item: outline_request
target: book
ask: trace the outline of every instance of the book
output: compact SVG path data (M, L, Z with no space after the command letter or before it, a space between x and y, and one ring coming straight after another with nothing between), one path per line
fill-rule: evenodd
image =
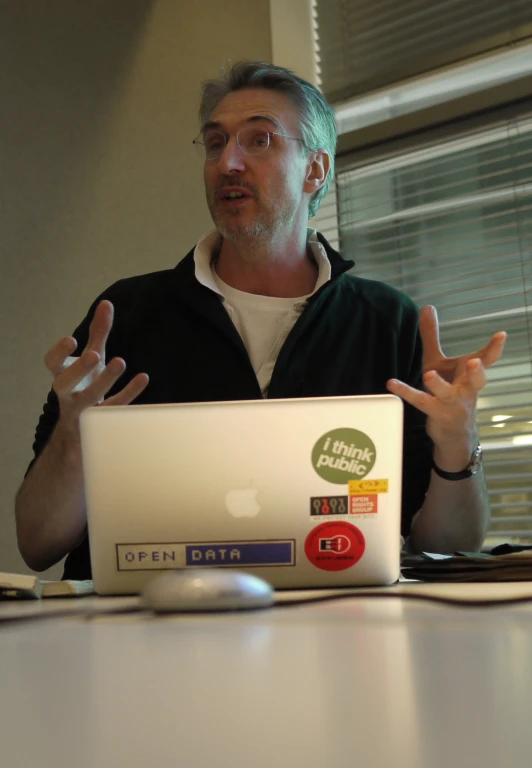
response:
M42 598L53 597L72 597L95 594L94 586L92 580L64 580L60 581L42 581L43 591Z
M58 581L42 580L33 575L0 572L0 599L36 599L58 597L77 597L86 595L95 594L92 580L66 580Z
M532 553L526 548L516 550L498 554L456 552L452 555L442 555L425 552L419 555L404 554L401 561L401 573L405 578L430 582L489 582L512 581L532 581Z
M0 599L39 599L42 597L43 585L39 578L32 575L28 575L0 572Z

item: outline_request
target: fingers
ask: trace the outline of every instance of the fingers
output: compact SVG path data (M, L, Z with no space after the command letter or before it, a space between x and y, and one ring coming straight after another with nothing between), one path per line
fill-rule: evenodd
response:
M441 350L437 312L434 306L426 305L421 308L419 316L419 326L423 347L423 370L428 372L435 368L441 373L448 374L447 378L452 380L457 364L461 361L467 361L479 358L484 368L489 368L499 360L503 351L507 336L505 332L497 332L484 347L472 353L453 358L446 358Z
M59 397L67 398L75 394L77 409L81 410L92 405L103 404L106 396L126 370L126 365L124 359L114 357L106 367L99 363L90 366L84 354L81 358L70 358L71 364L54 382L53 389ZM150 382L147 374L141 373L134 377L122 390L105 401L105 405L126 405L134 401ZM91 351L91 355L97 354Z
M51 373L55 376L59 375L62 372L64 365L66 359L73 354L77 347L77 341L72 337L65 337L55 344L46 354L44 360L46 366Z
M105 396L123 374L126 368L124 360L120 358L113 358L110 362L92 382L90 385L83 389L78 396L81 406L84 407L102 402Z
M427 371L423 376L424 385L426 390L443 402L453 401L468 394L468 390L475 392L479 391L487 384L487 378L486 371L481 360L476 357L467 361L465 365L465 371L457 376L453 382L449 382L445 380L435 371Z
M74 358L74 362L61 374L54 379L53 388L59 398L68 399L75 395L77 404L81 407L87 407L102 401L104 397L124 372L126 367L125 362L120 358L113 358L106 368L98 359L97 354L91 351L90 353L84 353L81 358Z
M102 362L105 362L105 346L113 323L114 313L114 308L111 302L103 299L98 305L95 311L89 330L89 337L86 348L94 351L99 355Z
M497 332L491 339L485 347L475 354L475 357L480 358L484 367L488 368L499 360L503 352L507 337L506 332Z
M507 336L506 332L501 331L494 334L488 343L480 349L472 353L453 358L448 358L447 362L451 364L455 364L460 361L470 361L476 358L480 360L485 369L489 368L499 360L503 352Z
M112 325L114 313L113 305L105 299L97 307L90 326L88 343L80 359L89 351L96 353L86 357L88 370L99 362L105 363L105 347ZM66 359L71 357L77 348L77 342L75 338L70 336L62 339L58 342L46 353L44 361L46 366L55 377L60 375L69 364Z
M449 402L454 399L456 387L446 381L435 371L428 371L423 376L423 382L426 390L435 397L444 402Z
M429 394L416 389L396 379L392 379L387 382L387 388L390 392L429 416L436 412L435 405L436 401L434 397Z
M468 361L466 365L466 370L470 387L478 392L487 384L487 378L486 369L481 360L477 358L475 358Z
M432 395L442 402L447 403L452 403L469 396L475 394L487 385L487 378L486 371L480 359L475 358L466 361L465 372L451 383L447 382L435 371L428 371L423 376L423 382L426 390Z
M97 305L89 330L89 338L85 350L77 357L72 356L77 347L77 341L72 337L64 337L45 354L45 364L54 377L53 388L60 400L62 414L66 413L76 418L83 409L90 406L103 403L105 397L125 371L126 367L124 360L114 357L106 367L105 362L105 347L113 324L114 308L110 301L103 300ZM119 392L105 402L111 405L125 405L131 403L148 385L148 375L143 373L136 376Z
M98 365L101 370L99 355L93 351L86 351L79 357L73 357L69 356L64 359L61 365L56 365L54 373L54 377L53 388L58 396L68 395L87 387L91 382L94 375L98 373Z
M395 379L387 381L387 387L390 392L400 397L406 402L420 410L428 416L436 416L441 404L454 405L464 404L468 401L475 401L477 393L487 384L487 374L481 360L477 358L467 361L464 379L460 382L451 384L446 381L435 371L430 371L423 375L423 380L426 392L421 391Z
M141 393L145 389L149 382L148 374L142 373L134 377L120 392L104 401L104 405L127 405L134 401Z

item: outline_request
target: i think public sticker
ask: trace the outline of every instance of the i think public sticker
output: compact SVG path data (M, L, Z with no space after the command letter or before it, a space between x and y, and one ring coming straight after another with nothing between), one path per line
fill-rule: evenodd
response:
M345 570L355 565L361 558L365 550L365 540L363 534L355 525L342 521L324 522L314 528L308 535L305 542L305 554L310 563L323 570L330 571L338 571Z
M318 475L328 482L347 485L350 479L360 479L367 475L374 466L376 458L376 449L372 440L361 431L349 428L339 428L324 434L315 444L312 451L312 464Z

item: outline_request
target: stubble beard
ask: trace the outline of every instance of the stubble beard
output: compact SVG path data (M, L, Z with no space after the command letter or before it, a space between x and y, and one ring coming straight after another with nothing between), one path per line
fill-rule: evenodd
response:
M254 220L242 221L238 221L238 211L234 215L229 211L224 214L217 210L214 201L208 200L208 206L215 225L222 237L230 241L237 242L248 240L273 240L278 232L282 229L286 222L286 215L273 213L270 217L266 217L259 212Z
M246 222L231 221L231 215L227 216L221 216L215 211L210 211L214 222L218 230L224 238L233 241L239 241L254 238L261 238L267 235L269 228L264 221L260 219Z

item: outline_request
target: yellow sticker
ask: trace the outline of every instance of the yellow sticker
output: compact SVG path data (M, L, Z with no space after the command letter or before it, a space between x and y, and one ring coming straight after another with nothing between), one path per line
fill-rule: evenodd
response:
M388 493L388 479L363 479L361 480L350 480L348 483L348 489L349 495L355 496L356 495L363 495L369 493Z

